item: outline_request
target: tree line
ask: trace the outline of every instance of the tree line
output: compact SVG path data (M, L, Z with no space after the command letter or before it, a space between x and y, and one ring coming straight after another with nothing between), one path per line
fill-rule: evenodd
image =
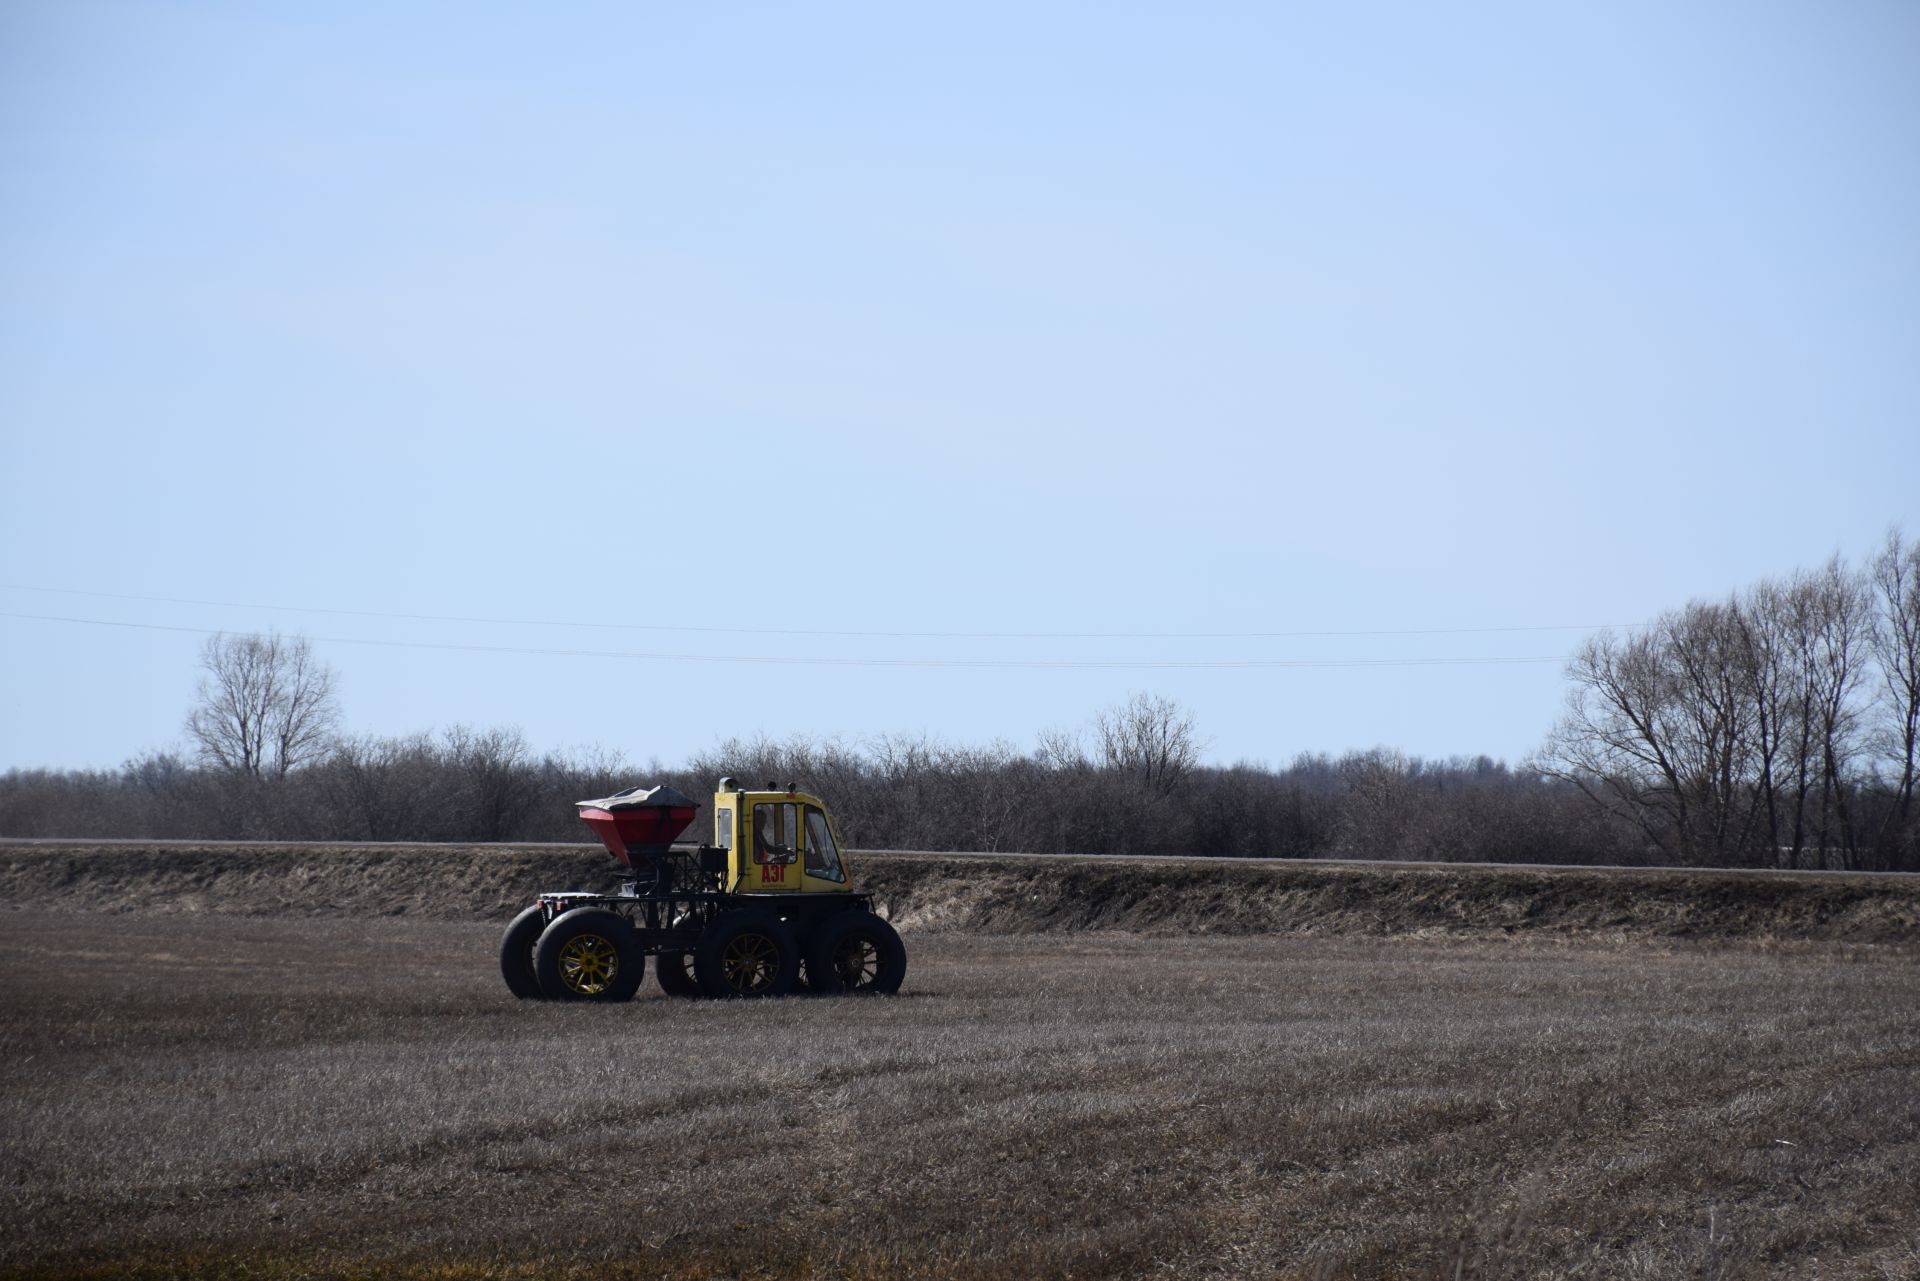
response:
M465 728L401 736L342 735L334 675L301 637L220 635L207 642L185 749L152 752L109 771L12 770L0 777L0 835L36 837L503 842L580 841L573 803L646 780L705 797L720 776L798 786L828 798L847 842L865 848L1602 864L1680 864L1920 870L1920 817L1914 804L1920 720L1920 554L1896 532L1865 568L1829 564L1666 613L1645 628L1590 637L1569 666L1569 707L1537 757L1513 767L1486 757L1425 760L1390 750L1302 755L1284 765L1207 765L1193 715L1168 698L1140 693L1073 730L1045 732L1030 751L1006 742L959 744L926 735L887 735L865 742L731 739L675 767L636 764L608 751L537 752L516 728Z
M1570 703L1538 761L1539 769L1578 788L1598 810L1633 824L1663 859L1683 863L1920 870L1914 799L1920 738L1920 549L1895 530L1866 566L1854 569L1837 557L1818 569L1761 581L1718 601L1694 601L1629 636L1602 633L1587 640L1570 664Z
M1141 853L1606 863L1645 861L1644 844L1631 827L1597 813L1576 788L1484 758L1426 761L1387 750L1301 757L1280 768L1108 755L1104 746L1063 751L1065 735L1030 753L1005 743L957 744L927 736L888 735L861 745L807 739L728 741L674 768L638 766L605 751L535 752L518 730L457 727L436 735L344 737L317 759L281 773L218 768L175 753L154 752L113 771L12 771L0 778L0 834L33 837L474 842L577 842L586 837L572 804L639 782L666 783L703 800L721 776L810 790L828 799L846 842L865 848L1063 853Z

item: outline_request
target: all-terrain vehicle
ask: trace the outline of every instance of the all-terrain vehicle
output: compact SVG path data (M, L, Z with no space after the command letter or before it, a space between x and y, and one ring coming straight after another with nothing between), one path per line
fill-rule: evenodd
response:
M750 791L723 777L714 796L714 845L676 843L697 814L698 803L671 787L634 788L578 804L581 817L631 876L616 893L544 892L507 926L500 952L502 975L516 997L621 1002L635 997L651 955L660 988L670 996L762 997L786 994L801 984L817 993L897 992L907 968L904 946L892 926L873 911L871 896L854 890L832 821L820 799L789 787Z

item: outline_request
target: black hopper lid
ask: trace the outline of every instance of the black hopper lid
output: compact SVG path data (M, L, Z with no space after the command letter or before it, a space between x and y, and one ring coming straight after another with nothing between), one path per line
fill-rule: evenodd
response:
M610 812L615 811L648 808L698 808L698 803L671 786L662 785L649 789L636 785L603 798L576 802L578 808L599 808Z

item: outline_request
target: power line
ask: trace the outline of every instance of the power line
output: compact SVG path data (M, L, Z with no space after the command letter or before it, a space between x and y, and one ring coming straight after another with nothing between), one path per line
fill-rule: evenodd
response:
M470 624L559 627L603 630L773 636L890 639L949 639L1102 640L1343 638L1588 631L1611 627L1626 629L1644 627L1645 623L1324 630L1212 632L998 632L843 630L726 627L688 624L643 624L594 621L458 616L306 606L273 605L163 596L128 594L0 583L0 589L116 600L400 620Z
M1565 655L1468 658L1329 659L1112 660L980 659L821 657L770 655L727 655L518 646L318 636L308 638L321 643L464 652L705 663L847 667L1002 669L1249 669L1514 665L1566 662ZM201 635L223 634L221 629L0 611L1 618Z

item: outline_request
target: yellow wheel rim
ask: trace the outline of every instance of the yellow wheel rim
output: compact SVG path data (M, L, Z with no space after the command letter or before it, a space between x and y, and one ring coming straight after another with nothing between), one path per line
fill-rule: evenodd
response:
M564 944L559 953L559 973L562 982L570 992L587 997L600 995L610 987L619 970L618 955L611 940L596 934L580 934Z
M780 967L780 952L775 940L763 934L748 932L738 935L727 943L721 958L722 974L729 989L738 994L749 995L769 990L777 979Z

